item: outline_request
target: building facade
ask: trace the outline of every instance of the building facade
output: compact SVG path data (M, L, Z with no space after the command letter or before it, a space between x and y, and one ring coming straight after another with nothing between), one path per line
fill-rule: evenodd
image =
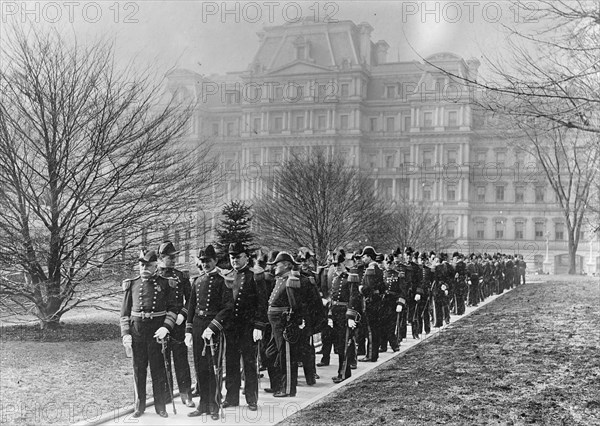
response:
M177 70L168 75L168 88L176 97L196 99L198 106L187 137L191 140L210 140L219 154L223 178L210 205L202 213L203 227L214 229L216 212L222 204L232 199L250 200L273 191L271 176L274 170L295 153L308 153L317 148L326 150L329 156L342 156L348 164L369 170L373 177L373 190L391 202L407 200L426 205L441 218L446 237L456 240L455 248L463 252L501 252L523 254L530 268L556 273L565 272L568 266L567 236L564 222L553 193L535 159L497 137L490 129L494 125L473 111L471 102L476 93L461 83L452 80L438 69L472 78L477 78L479 62L443 52L431 55L425 61L393 62L388 59L389 44L382 40L375 42L371 39L372 28L369 24L346 21L329 23L307 20L266 28L258 34L258 50L247 70L216 76L205 76L186 70ZM599 266L598 242L590 232L580 240L578 271L595 272Z

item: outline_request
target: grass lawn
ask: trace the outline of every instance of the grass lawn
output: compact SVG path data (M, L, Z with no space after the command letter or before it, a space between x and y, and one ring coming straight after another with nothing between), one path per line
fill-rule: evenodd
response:
M596 280L576 278L565 281L529 284L518 288L399 357L381 366L370 374L352 383L318 403L287 419L286 423L306 425L346 424L459 425L600 425L600 283Z

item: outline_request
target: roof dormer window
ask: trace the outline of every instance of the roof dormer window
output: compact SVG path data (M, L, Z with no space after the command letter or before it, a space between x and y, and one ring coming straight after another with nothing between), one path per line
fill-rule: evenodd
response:
M298 36L294 42L294 44L296 52L296 59L299 60L308 60L309 56L309 42L307 42L302 36Z

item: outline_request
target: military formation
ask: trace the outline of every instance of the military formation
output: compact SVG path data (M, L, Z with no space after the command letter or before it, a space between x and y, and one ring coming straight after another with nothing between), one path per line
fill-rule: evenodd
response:
M497 254L475 254L420 252L408 247L384 254L367 245L359 252L348 252L342 248L330 251L324 264L318 265L314 253L305 246L293 252L280 251L253 255L243 243L230 244L227 251L227 267L219 267L219 257L212 244L198 251L196 265L201 273L195 277L175 268L178 252L172 242L166 241L156 250L142 250L139 256L139 277L123 281L124 296L121 312L121 329L123 344L133 359L135 390L135 417L142 416L146 407L146 380L148 365L151 373L155 411L162 417L168 417L166 406L172 402L174 413L172 364L181 399L185 406L196 409L186 414L191 417L210 415L213 420L219 420L221 409L239 406L241 388L248 409L256 412L259 398L259 380L267 370L270 386L263 390L281 398L297 396L298 368L303 368L306 384L312 386L320 379L317 368L330 365L333 355L337 355L337 375L330 379L336 384L348 379L359 362L376 362L380 352L398 351L410 328L413 339L449 323L451 314L463 315L467 306L476 306L489 296L525 283L526 264L521 256ZM193 386L188 359L188 348L193 352L195 382ZM314 342L317 333L322 338L321 350L316 354ZM198 406L192 399L199 395Z

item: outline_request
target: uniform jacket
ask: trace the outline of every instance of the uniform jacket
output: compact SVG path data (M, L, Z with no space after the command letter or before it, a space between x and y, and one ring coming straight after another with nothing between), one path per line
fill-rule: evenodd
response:
M194 317L199 316L212 318L209 327L213 332L222 331L224 327L231 321L234 305L232 290L226 286L224 277L220 275L220 270L216 268L208 273L203 272L200 276L194 278L191 288L191 292L189 302L187 307L188 313L186 325L186 332L192 332Z
M242 324L252 324L254 329L265 330L268 322L267 315L267 294L264 269L260 268L251 268L247 265L238 271L231 271L234 275L234 279L232 283L235 287L234 296L233 325Z
M346 306L346 318L355 320L356 321L361 312L362 304L359 292L356 283L348 282L348 273L344 271L339 274L335 273L332 280L330 297L331 295L331 310L335 306ZM330 309L329 316L333 315Z
M181 271L174 268L158 268L158 275L168 279L176 279L177 285L175 288L176 314L182 314L187 320L187 302L189 299L191 291L191 286L189 278L189 273L186 271Z
M155 274L148 279L144 279L139 276L133 279L124 280L123 284L125 291L124 297L121 309L121 316L120 320L121 330L121 336L130 334L130 320L135 317L142 317L147 316L147 318L164 315L164 321L163 325L171 332L175 324L177 307L176 306L175 291L176 281L172 280L168 280Z

